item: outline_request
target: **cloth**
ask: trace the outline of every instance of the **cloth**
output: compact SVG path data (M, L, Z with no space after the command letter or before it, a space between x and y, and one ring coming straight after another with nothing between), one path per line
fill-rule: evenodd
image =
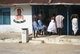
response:
M38 25L36 21L33 21L32 26L33 26L33 30L36 32L37 32L39 28L38 29Z
M56 25L54 20L50 20L52 21L50 22L48 27L47 30L49 32L57 33L55 32L57 32Z
M56 19L57 28L62 28L63 26L63 21L64 17L61 15L57 15L55 19Z
M72 29L75 35L77 33L78 29L78 19L77 18L73 18L72 21Z
M38 26L39 30L43 30L44 28L44 27L41 20L38 20Z

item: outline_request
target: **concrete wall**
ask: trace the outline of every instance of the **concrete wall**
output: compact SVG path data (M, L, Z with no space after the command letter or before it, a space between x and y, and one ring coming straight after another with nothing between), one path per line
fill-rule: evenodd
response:
M22 6L18 5L19 6L14 6L10 7L11 11L10 13L11 13L10 19L11 17L10 21L11 19L11 24L9 25L0 25L0 32L21 32L22 29L20 28L28 28L29 30L29 34L33 33L32 32L32 10L31 6L27 5ZM27 22L21 23L16 23L13 21L16 15L17 15L17 11L15 10L18 8L22 8L23 10L22 9L22 14L24 17L26 21Z

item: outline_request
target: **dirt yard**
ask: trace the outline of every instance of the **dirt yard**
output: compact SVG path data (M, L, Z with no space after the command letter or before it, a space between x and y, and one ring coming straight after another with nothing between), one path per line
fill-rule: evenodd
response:
M80 45L63 45L49 44L33 44L25 43L27 44L18 43L14 44L10 43L0 43L0 54L80 54Z

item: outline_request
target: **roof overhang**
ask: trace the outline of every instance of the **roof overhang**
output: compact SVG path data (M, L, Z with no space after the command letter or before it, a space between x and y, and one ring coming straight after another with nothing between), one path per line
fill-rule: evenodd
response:
M8 5L12 5L10 6L15 5L80 5L80 3L22 3L18 4L6 4ZM1 5L7 5L5 4L0 4Z
M13 4L0 4L1 5L7 5L5 6L10 5L80 5L80 3L17 3Z
M9 6L14 5L80 5L80 0L0 0L0 5L5 6L9 5L7 6L11 5Z

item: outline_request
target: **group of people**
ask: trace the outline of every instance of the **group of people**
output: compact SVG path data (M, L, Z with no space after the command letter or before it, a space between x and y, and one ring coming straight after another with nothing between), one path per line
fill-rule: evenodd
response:
M41 34L43 34L44 27L42 21L41 22L42 16L40 13L38 16L34 15L33 18L33 23L32 23L34 34L34 38L39 37L38 35Z
M62 15L59 15L51 17L51 20L48 26L47 30L49 34L58 33L56 34L61 35L62 30L63 26L63 21L64 17Z
M58 16L54 16L51 18L51 22L50 22L47 30L50 34L53 33L58 33L56 34L61 35L62 29L64 25L63 24L64 16L60 15L56 15ZM75 35L77 34L78 28L78 17L79 19L78 14L72 14L71 18L72 26L72 34ZM67 23L69 23L68 21Z
M57 16L52 16L51 19L51 21L50 21L48 26L46 30L48 33L49 34L55 34L53 33L60 35L61 35L62 29L64 27L63 23L64 17L63 15L55 15ZM33 25L32 23L34 32L34 38L39 36L37 35L42 33L41 32L43 33L45 27L42 22L41 20L42 16L40 13L38 16L34 15L33 18ZM78 18L79 18L77 14L72 14L71 18L72 24L72 32L73 30L72 34L75 35L76 35L76 34L78 30ZM67 23L68 23L68 22L67 21Z

